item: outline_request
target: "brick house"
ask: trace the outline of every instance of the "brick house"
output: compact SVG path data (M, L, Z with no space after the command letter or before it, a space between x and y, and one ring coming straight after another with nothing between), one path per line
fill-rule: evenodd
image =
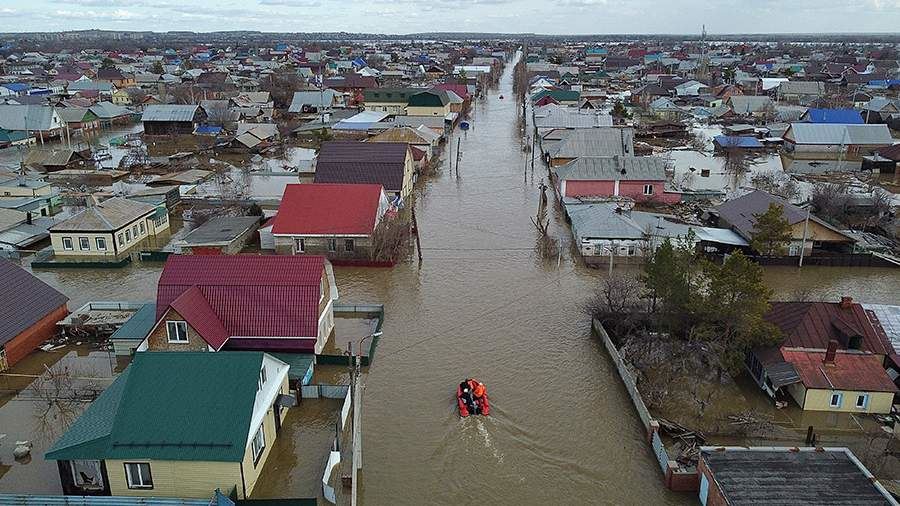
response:
M610 156L606 157L580 157L556 169L556 181L558 192L561 198L567 197L584 199L612 197L628 197L638 201L651 201L673 203L680 201L680 194L665 192L666 175L663 159L655 157Z
M309 254L326 256L331 261L350 260L367 260L371 258L374 231L390 205L382 186L378 184L315 184L287 184L272 230L276 253L298 255Z
M156 308L156 323L137 351L206 351L239 350L308 353L321 353L334 328L333 302L338 296L331 266L323 256L269 256L247 255L221 256L172 255L167 260L158 284Z
M0 277L3 281L4 288L0 292L0 371L6 370L27 356L56 332L56 323L68 314L67 304L68 298L24 269L5 259L0 259Z

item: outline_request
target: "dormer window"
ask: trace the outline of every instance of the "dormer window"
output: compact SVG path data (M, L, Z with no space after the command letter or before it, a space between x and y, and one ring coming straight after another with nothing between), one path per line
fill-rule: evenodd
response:
M167 331L167 338L170 343L188 343L187 328L187 324L183 321L166 321Z

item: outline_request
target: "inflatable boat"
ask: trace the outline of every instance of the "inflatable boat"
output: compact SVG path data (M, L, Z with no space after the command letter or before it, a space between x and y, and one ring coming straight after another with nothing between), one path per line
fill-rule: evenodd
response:
M457 400L460 417L466 417L470 415L482 415L486 416L490 414L490 405L488 396L483 384L473 379L467 379L460 383L457 388ZM480 384L484 391L480 397L474 396L474 389Z

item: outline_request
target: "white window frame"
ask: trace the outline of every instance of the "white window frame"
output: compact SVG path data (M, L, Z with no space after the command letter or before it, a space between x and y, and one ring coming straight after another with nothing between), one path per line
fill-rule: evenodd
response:
M653 195L653 185L651 184L645 184L643 187L643 195L648 196Z
M251 450L255 467L266 447L264 428L264 423L261 423L251 442Z
M869 402L869 395L867 392L862 394L858 394L857 397L855 407L858 409L864 410L868 408ZM860 406L860 400L864 401Z
M127 486L130 489L153 489L152 473L149 462L125 462L124 464ZM145 478L141 469L141 466L147 466L147 475ZM132 469L136 469L139 482L136 482Z
M262 390L267 380L267 376L266 369L265 365L263 365L260 370L259 374L258 385L258 390Z
M305 247L305 242L303 238L295 238L294 244L295 248L295 252L300 253L304 253Z
M106 238L104 237L97 237L96 236L95 241L98 251L106 251L107 249Z
M74 249L74 243L72 238L70 237L62 237L61 241L62 241L63 250L68 251L73 251Z
M840 392L832 392L829 401L829 406L833 408L840 408L842 405L843 394ZM835 398L837 398L837 402L835 404Z
M187 331L187 324L185 321L173 320L167 320L166 323L167 339L169 343L179 343L181 344L189 342ZM184 328L183 339L178 338L180 337L179 329ZM175 339L173 339L172 329L174 328Z
M89 237L78 236L79 244L79 250L82 251L90 251L91 247L90 246L90 241Z
M120 246L124 246L125 244L124 236L123 233L118 233L117 235L118 245Z
M144 222L142 220L139 224L141 234L144 234L146 230L146 226Z

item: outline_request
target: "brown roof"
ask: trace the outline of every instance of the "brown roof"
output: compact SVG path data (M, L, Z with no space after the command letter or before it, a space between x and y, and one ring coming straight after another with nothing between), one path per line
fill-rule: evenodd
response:
M5 344L68 301L67 297L45 283L26 270L5 259L0 258L0 278L3 284L3 288L0 292L0 347Z
M53 232L80 231L115 231L142 216L155 211L155 206L119 197L113 197L99 204L93 205L70 218L52 226L49 230Z
M883 355L891 351L889 341L883 329L872 325L865 310L860 304L852 303L844 310L839 303L815 302L773 302L764 319L778 327L784 335L783 347L826 349L830 340L836 340L844 349L848 348L852 337L861 337L860 350Z
M365 183L380 184L388 191L393 192L402 191L406 159L410 147L407 143L375 142L331 141L323 144L318 155L316 163L315 183Z
M833 364L824 364L826 352L814 352L803 350L795 350L783 349L782 354L785 360L793 365L800 376L805 387L816 389L829 389L869 392L897 392L898 390L884 369L882 358L876 355L855 353L841 352L836 353Z

